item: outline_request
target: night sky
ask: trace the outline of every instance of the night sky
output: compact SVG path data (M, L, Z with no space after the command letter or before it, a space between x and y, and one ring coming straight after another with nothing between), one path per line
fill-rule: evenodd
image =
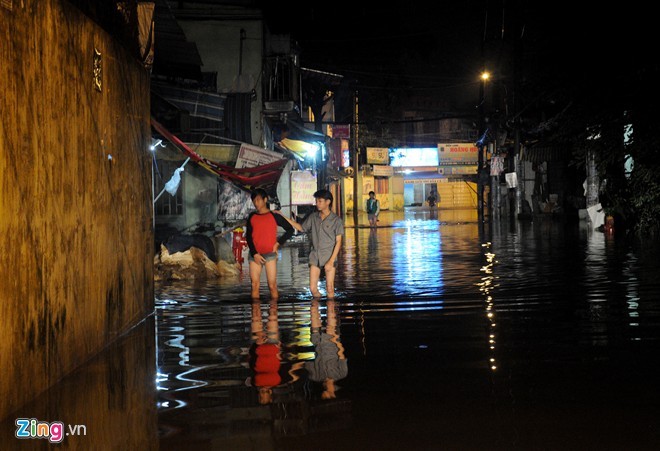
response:
M531 127L573 105L587 105L596 111L616 105L645 103L641 110L651 111L658 98L657 28L655 15L639 2L631 1L612 7L602 3L559 0L544 2L470 0L450 2L390 2L379 5L339 2L309 2L293 7L267 1L263 6L265 18L272 33L289 33L300 45L302 67L326 71L342 75L347 83L360 94L361 118L379 124L393 124L402 119L402 109L415 110L421 99L427 99L436 106L420 114L429 115L476 114L480 93L479 75L483 67L492 73L491 90L492 110L499 107L503 118L512 118L515 110L526 116L523 120ZM338 111L336 121L351 121L352 111ZM335 104L351 104L347 90L344 101Z
M404 2L382 4L377 7L342 1L329 3L309 2L292 9L270 1L264 6L267 22L274 33L290 32L301 46L301 60L303 66L355 77L364 89L374 89L396 85L422 93L427 90L430 95L442 94L442 90L462 86L474 90L476 79L483 65L505 78L510 78L513 71L512 50L515 41L521 46L522 75L529 83L571 85L577 89L595 88L608 90L625 80L631 72L655 67L656 16L646 7L635 6L637 2L626 2L614 7L604 7L604 3L569 2L565 1L541 2L467 0L458 2Z

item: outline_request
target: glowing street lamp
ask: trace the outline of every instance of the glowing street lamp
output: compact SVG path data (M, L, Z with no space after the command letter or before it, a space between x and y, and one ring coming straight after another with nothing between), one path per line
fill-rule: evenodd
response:
M484 170L484 148L483 135L485 131L484 103L485 101L485 86L491 75L488 71L484 70L480 75L481 82L479 85L479 99L478 110L479 118L478 131L479 135L478 148L477 184L478 210L478 218L481 223L483 220L483 208L484 186L482 179Z

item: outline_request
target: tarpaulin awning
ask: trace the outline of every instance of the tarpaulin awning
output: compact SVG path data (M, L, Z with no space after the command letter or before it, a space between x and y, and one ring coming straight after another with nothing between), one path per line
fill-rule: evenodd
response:
M269 192L274 192L280 177L288 161L286 158L270 163L254 167L242 168L236 168L218 163L210 160L200 155L194 151L152 117L151 122L154 129L196 163L218 176L245 191L250 191L256 188L262 188Z
M415 172L404 174L404 183L407 184L437 183L439 179L445 178L440 174L439 174L437 170L435 171L431 171Z
M285 138L280 141L276 143L279 147L285 149L290 152L297 157L302 160L305 158L309 151L319 150L317 146L311 143L304 141L293 139Z
M312 141L317 141L324 142L328 137L324 134L315 130L310 129L304 126L293 121L288 121L286 126L291 126L290 129L294 135L293 137L301 140Z

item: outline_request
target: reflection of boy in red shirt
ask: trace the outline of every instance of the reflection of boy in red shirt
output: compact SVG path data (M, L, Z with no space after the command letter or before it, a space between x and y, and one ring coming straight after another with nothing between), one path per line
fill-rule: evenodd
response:
M278 293L276 276L277 272L276 266L279 247L283 244L293 235L294 229L281 215L273 215L268 206L268 195L264 189L256 189L251 193L251 198L256 210L248 216L246 228L246 239L249 249L249 267L251 282L251 297L258 300L262 267L265 267L269 290L272 298L278 298ZM279 225L285 232L278 240L277 229Z
M266 343L262 344L257 344L254 351L255 357L253 369L255 373L254 379L254 385L260 389L261 394L261 386L268 389L280 385L281 379L279 372L281 363L280 356L280 349L278 345L271 343Z
M281 384L281 377L279 373L281 364L281 344L279 337L277 311L277 305L276 300L271 300L268 316L266 330L264 331L261 315L261 305L257 299L252 304L252 332L254 343L250 351L251 356L250 365L253 371L252 381L252 385L256 387L258 391L259 399L259 404L268 404L272 402L272 388Z

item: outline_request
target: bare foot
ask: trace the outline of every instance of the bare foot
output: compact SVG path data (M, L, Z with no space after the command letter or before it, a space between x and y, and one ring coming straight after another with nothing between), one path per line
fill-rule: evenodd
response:
M321 297L321 293L318 291L311 291L312 296L315 298L319 298Z

